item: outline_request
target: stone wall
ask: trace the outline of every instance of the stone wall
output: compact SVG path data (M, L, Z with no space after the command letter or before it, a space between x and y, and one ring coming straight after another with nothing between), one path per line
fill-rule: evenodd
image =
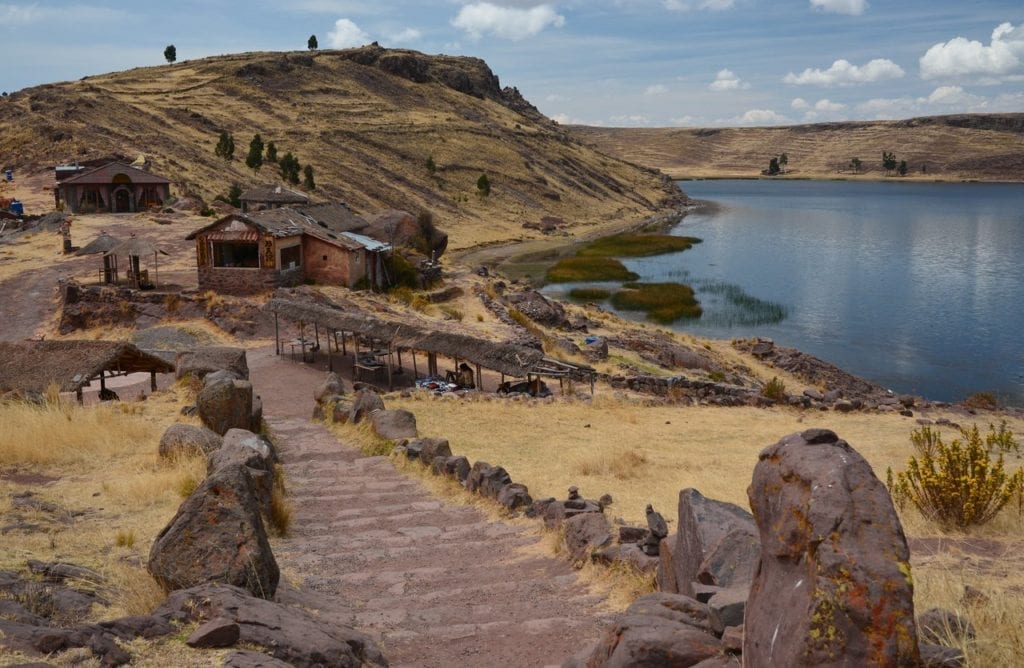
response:
M227 294L245 295L272 290L278 287L292 287L302 284L304 277L302 266L287 270L267 269L248 269L205 266L198 269L198 281L200 290L210 290Z

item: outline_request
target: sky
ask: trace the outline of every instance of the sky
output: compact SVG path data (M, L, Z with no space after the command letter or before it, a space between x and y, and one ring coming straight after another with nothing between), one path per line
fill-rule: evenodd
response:
M228 52L304 50L309 36L316 35L321 48L347 48L377 41L383 46L484 58L506 86L515 86L543 112L559 122L608 126L683 127L772 125L843 120L889 119L949 113L1024 111L1024 0L552 0L430 1L394 0L178 0L174 2L83 0L67 2L0 2L0 90L10 91L50 82L162 63L164 46L174 44L180 61Z

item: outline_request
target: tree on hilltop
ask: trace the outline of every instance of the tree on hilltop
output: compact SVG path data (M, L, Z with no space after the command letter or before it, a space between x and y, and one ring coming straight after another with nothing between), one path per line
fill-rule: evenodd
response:
M231 185L228 194L228 200L231 205L237 208L241 208L241 202L240 198L242 193L242 190L239 184L235 183Z
M246 158L246 165L255 171L259 170L263 163L263 156L264 144L260 135L256 133L250 144L249 151Z
M290 152L288 152L278 160L278 165L281 178L294 185L299 183L301 170L301 166L297 158Z
M318 50L318 42L317 38L315 34L314 34L309 37L307 42L307 46L309 50Z
M269 142L266 147L265 161L269 163L277 163L278 159L277 148L274 142Z
M166 47L163 53L166 60L170 64L176 62L176 47L172 44Z

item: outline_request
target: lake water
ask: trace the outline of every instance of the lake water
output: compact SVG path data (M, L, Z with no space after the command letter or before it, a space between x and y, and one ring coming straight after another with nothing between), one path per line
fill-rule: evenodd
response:
M693 198L713 202L718 206L687 216L672 233L700 237L705 242L684 253L623 261L645 281L679 281L693 285L706 312L700 320L677 322L674 328L700 335L724 338L762 336L813 354L898 392L917 393L936 400L956 400L978 391L995 391L1012 405L1024 405L1024 185L777 181L692 181L680 185Z

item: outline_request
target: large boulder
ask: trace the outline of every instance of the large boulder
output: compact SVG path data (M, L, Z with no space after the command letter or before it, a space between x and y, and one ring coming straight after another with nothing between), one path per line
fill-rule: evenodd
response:
M246 589L254 595L267 598L273 597L279 580L279 570L271 550L261 516L257 490L247 467L241 464L222 466L208 476L183 504L167 526L159 533L151 549L148 564L149 571L167 592L211 582L235 585Z
M208 461L208 474L214 472L219 468L233 464L241 464L250 468L265 471L272 471L277 459L276 447L265 437L244 429L231 429L224 436L221 448L212 454Z
M209 455L221 447L222 437L208 428L182 423L176 423L169 426L161 438L159 445L159 456L166 459L172 459L179 456L197 454Z
M153 614L162 619L183 624L220 619L232 622L238 625L240 643L259 647L269 652L277 659L297 668L311 668L315 666L336 666L346 668L359 668L365 666L388 666L387 662L377 645L367 636L343 625L328 622L303 609L253 597L238 587L215 584L208 584L173 592Z
M321 403L330 398L336 396L344 395L344 389L341 377L336 372L329 372L324 381L317 389L314 394L315 402Z
M200 392L196 400L197 412L205 425L218 434L223 435L231 428L248 429L252 426L253 404L253 389L250 381L223 379L205 386Z
M207 374L222 370L230 371L240 379L248 379L249 375L245 349L241 348L217 346L210 346L177 353L176 360L176 377L180 379L186 376L191 375L197 378L204 378Z
M708 499L695 489L689 488L680 491L676 543L672 558L675 574L674 580L679 593L692 597L694 593L692 584L697 578L702 566L714 547L728 534L737 529L745 529L756 535L756 529L753 517L750 513L734 504Z
M699 567L696 580L701 583L725 588L738 587L750 588L760 560L761 550L759 537L751 528L743 527L729 532L712 547Z
M760 534L763 552L746 607L743 655L746 666L848 666L871 665L915 666L920 663L913 605L913 589L906 538L885 486L876 478L869 464L847 443L829 430L813 429L786 437L761 452L748 493Z
M591 553L612 544L613 538L611 526L603 513L584 513L566 519L563 523L565 545L572 560L577 561L588 559Z
M694 666L705 660L722 655L723 645L710 631L707 607L685 596L662 593L653 593L637 599L604 634L587 657L568 662L566 666L585 666L589 668L621 668L643 666Z
M380 410L384 410L384 403L379 394L368 389L362 389L357 391L351 405L349 417L349 421L356 424L369 417L374 411Z
M395 441L408 438L415 438L417 434L417 429L415 415L409 411L404 409L376 410L370 414L370 422L375 433L382 438Z

